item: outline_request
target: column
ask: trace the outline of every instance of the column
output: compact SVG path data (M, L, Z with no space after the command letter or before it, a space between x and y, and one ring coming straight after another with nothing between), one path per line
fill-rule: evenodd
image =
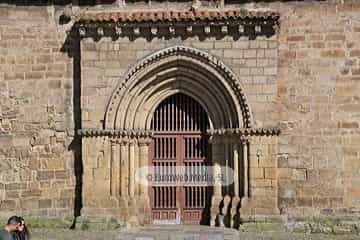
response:
M128 195L128 178L127 180L128 174L128 145L127 140L123 139L120 143L120 166L121 166L120 169L121 170L120 175L120 193L122 197L127 197Z
M220 226L225 226L226 222L226 216L228 212L230 205L231 200L230 193L230 184L229 186L230 181L233 176L229 176L229 169L231 165L230 162L230 156L231 146L230 144L231 142L228 136L223 136L224 138L223 142L224 144L224 151L223 158L224 156L225 174L225 182L222 184L225 184L223 189L224 191L223 196L224 194L223 201L223 207L221 213L221 215L219 215L219 221Z
M224 139L224 154L225 160L224 165L225 163L225 183L229 183L230 178L228 169L230 165L230 156L229 152L230 150L229 141L228 139ZM224 195L229 195L230 193L230 186L227 184L225 187L224 192L225 190Z
M134 139L129 142L129 180L129 196L133 198L135 194L135 166L134 168L135 162L135 141Z
M243 156L244 176L244 197L246 197L247 198L249 194L249 188L248 190L249 184L248 182L249 180L248 172L249 174L248 160L248 144L247 140L243 140L242 142L243 152Z
M148 166L149 156L149 147L151 140L152 139L141 139L139 142L139 167L142 168ZM146 179L145 178L142 182L140 189L140 194L144 196L148 197L148 183Z
M233 156L233 175L234 185L233 183L234 189L234 196L232 200L232 207L230 212L231 216L230 225L233 229L234 226L238 226L239 222L239 218L237 217L238 213L237 208L239 204L240 200L239 191L239 146L236 137L232 146Z
M138 140L135 144L134 148L135 152L135 156L134 167L135 171L134 169L134 174L136 174L136 172L140 167L140 162L139 164L140 159L139 148ZM135 196L141 195L140 194L140 186L139 182L138 182L135 177L134 184L135 182Z
M120 150L119 144L116 142L112 142L111 145L111 160L110 167L111 171L110 186L110 191L112 196L119 196L120 194Z
M140 192L140 200L138 205L139 211L139 218L141 223L149 223L151 219L151 215L150 198L148 188L149 190L149 184L145 175L145 179L141 179ZM142 168L149 166L148 162L149 160L149 146L151 142L151 138L147 137L139 139L139 167Z
M222 147L220 143L217 141L213 141L212 147L212 151L213 169L213 177L215 178L214 181L214 188L213 186L214 191L213 191L215 196L222 196L221 181L220 177L223 177L221 171L221 147Z
M239 197L239 160L238 149L238 145L239 144L235 143L233 145L233 156L234 170L233 174L234 182L234 196Z
M224 153L222 147L222 143L218 140L220 139L215 139L214 140L215 136L212 136L209 141L212 145L212 152L213 172L213 176L214 180L213 185L213 195L211 200L210 219L210 224L211 226L215 226L216 222L215 223L216 217L220 214L219 209L220 203L222 199L221 179L219 179L219 177L223 177L221 171L221 161L224 157L223 155ZM219 219L220 224L222 224L222 219Z

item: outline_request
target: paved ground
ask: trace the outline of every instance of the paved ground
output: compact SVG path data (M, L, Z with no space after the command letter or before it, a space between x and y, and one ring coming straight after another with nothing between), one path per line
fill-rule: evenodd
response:
M111 231L88 231L51 229L33 229L33 240L101 240L105 239L124 240L223 240L221 239L230 240L238 239L245 240L325 240L360 240L360 236L354 235L310 234L300 233L278 232L273 232L269 231L265 232L240 232L229 229L213 228L202 226L154 226L150 227L145 227L138 229Z

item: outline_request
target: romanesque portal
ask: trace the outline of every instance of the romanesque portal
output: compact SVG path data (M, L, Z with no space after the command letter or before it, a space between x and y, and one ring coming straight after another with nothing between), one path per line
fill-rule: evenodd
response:
M134 224L149 223L179 223L188 224L235 225L241 211L246 214L245 208L249 203L249 141L250 137L272 134L271 130L251 128L251 119L245 96L236 77L225 64L205 52L190 47L176 46L158 51L143 60L130 70L126 78L119 84L112 97L107 109L104 129L83 129L79 132L83 135L83 160L85 166L98 165L107 158L108 164L104 169L108 174L102 183L99 178L84 182L84 214L97 213L96 208L105 204L100 211L109 211L120 219ZM192 167L211 166L213 176L222 175L222 167L229 167L235 171L229 177L233 180L231 186L222 186L220 178L211 186L206 185L184 186L151 186L137 182L135 176L136 170L146 166L152 166L163 172L171 171L178 166ZM98 184L100 184L101 197L92 195ZM84 170L84 175L92 175L91 171Z

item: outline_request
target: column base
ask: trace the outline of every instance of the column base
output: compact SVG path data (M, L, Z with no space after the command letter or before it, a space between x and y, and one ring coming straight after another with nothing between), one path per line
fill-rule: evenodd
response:
M215 226L216 224L216 219L218 216L220 212L220 203L222 200L222 196L213 196L211 201L210 218L210 224L211 226Z
M138 198L137 205L139 224L142 225L151 223L151 212L150 201L149 197L140 196L142 197Z
M230 211L231 220L230 224L231 228L234 228L236 224L237 225L238 225L239 219L239 215L238 210L239 204L241 200L240 197L236 196L232 198L232 207Z
M128 222L130 226L135 226L139 225L138 208L137 209L138 200L135 198L133 197L129 199L128 207L129 211L129 215Z

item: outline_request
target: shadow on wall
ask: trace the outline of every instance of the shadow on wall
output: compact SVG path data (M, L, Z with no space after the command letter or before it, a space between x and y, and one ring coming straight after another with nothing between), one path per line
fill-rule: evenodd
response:
M74 218L73 223L70 229L74 229L76 224L76 218L81 215L82 201L82 176L83 172L82 153L82 143L81 136L78 135L77 132L81 127L81 65L80 37L77 35L77 31L73 28L68 34L66 39L61 49L62 52L66 52L69 57L73 58L73 108L74 130L74 138L70 145L68 149L72 151L74 155L74 172L76 180L75 190L74 197Z

